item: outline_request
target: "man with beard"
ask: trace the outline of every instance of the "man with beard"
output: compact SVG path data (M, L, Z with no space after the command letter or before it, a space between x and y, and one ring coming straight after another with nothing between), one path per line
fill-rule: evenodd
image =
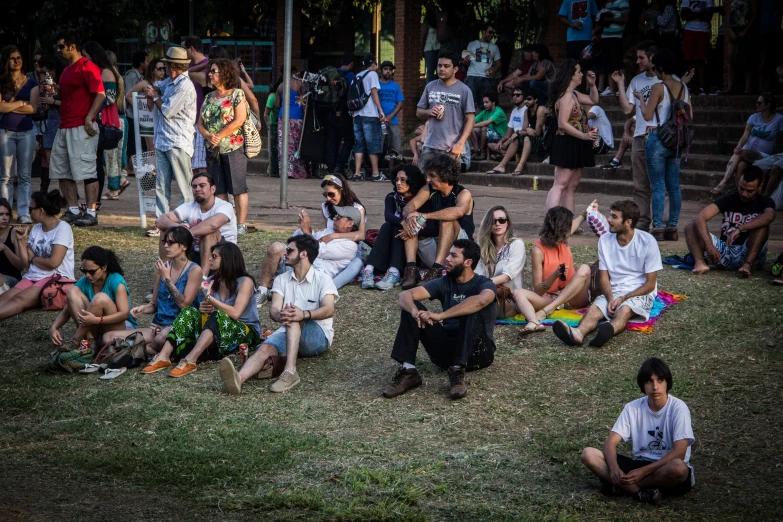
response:
M283 325L265 340L258 349L237 372L231 360L225 357L220 363L219 374L230 394L240 395L242 383L254 377L261 379L270 378L279 374L280 378L269 387L271 392L283 392L301 383L296 367L297 356L312 357L326 352L332 343L334 333L333 326L334 305L338 292L331 278L325 272L315 269L312 264L319 252L319 243L311 236L302 234L288 238L285 253L285 265L292 269L275 278L272 290L272 301L269 314L272 320Z
M392 78L395 67L391 61L384 61L381 65L380 89L378 93L383 111L386 115L388 126L390 142L389 148L399 153L402 151L402 145L401 134L397 115L401 109L404 99L402 92L399 86ZM391 172L395 167L396 163L394 159L389 159L389 171Z
M191 182L193 201L181 205L174 210L160 216L156 221L156 227L161 231L160 255L163 259L163 240L167 229L177 226L187 226L194 238L194 247L190 260L201 265L205 277L209 272L211 247L220 241L226 241L236 244L237 240L237 222L233 207L230 203L215 197L216 188L210 175L205 172L196 173Z
M635 229L640 213L639 208L633 201L624 200L612 203L608 220L610 232L600 237L598 246L599 260L599 285L602 295L596 298L576 328L571 328L562 321L556 321L552 328L555 335L569 346L582 346L586 336L597 328L599 321L603 321L596 335L590 342L591 347L601 347L615 335L623 331L630 320L648 321L657 292L657 272L662 270L661 257L657 242L650 233Z
M386 398L395 397L421 385L422 379L415 366L419 342L423 345L433 363L448 371L450 382L449 398L453 400L464 398L467 393L465 372L487 367L493 363L495 350L494 331L496 308L496 286L489 278L474 274L474 268L480 260L480 249L477 243L466 239L461 239L454 242L445 261L446 275L415 288L399 293L398 304L401 309L400 322L391 357L403 365L398 369L391 385L382 391ZM436 299L441 302L443 313L431 312L420 302L427 299Z

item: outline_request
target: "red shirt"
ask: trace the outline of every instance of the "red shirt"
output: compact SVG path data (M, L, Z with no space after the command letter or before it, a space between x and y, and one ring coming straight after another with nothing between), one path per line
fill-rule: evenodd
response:
M518 68L522 75L526 75L528 74L533 63L533 60L526 60L522 59Z
M66 67L59 80L61 102L60 113L61 121L59 127L61 129L75 128L83 125L97 93L103 93L104 89L100 69L92 62L83 57L75 63Z

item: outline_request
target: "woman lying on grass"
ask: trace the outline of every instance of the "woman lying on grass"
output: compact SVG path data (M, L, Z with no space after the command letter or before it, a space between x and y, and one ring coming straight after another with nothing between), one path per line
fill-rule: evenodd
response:
M140 332L144 337L148 355L153 355L161 351L175 319L180 311L191 305L196 299L202 279L202 271L199 265L188 260L193 248L193 237L187 227L174 227L165 231L162 243L166 259L156 259L152 301L148 303L131 309L131 316L136 320L140 315L155 314L150 327L133 330L117 331L104 335L103 344L109 343L114 338L124 338L135 332Z

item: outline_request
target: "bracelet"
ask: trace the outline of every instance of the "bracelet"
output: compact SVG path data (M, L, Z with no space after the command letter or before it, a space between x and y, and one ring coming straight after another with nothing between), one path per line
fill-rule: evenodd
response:
M211 300L211 294L207 294L204 298L204 302L209 303Z
M104 320L104 316L103 315L99 317L101 318L100 319L99 324L103 324Z

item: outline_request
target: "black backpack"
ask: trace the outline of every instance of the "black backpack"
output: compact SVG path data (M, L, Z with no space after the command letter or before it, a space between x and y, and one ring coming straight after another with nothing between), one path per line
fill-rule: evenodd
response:
M354 81L348 90L347 101L348 109L353 112L361 110L367 103L370 97L370 95L365 90L363 83L363 78L372 71L365 71L363 75L361 73L357 75Z
M320 107L340 109L345 104L349 87L343 71L332 66L328 66L319 72L320 79L315 97L315 104Z
M676 98L664 81L664 88L669 92L671 106L669 117L665 122L661 122L658 115L658 107L655 108L655 116L658 123L658 137L664 145L671 150L675 151L678 157L684 151L686 154L686 162L690 144L694 137L694 130L692 121L690 118L690 105L680 98L683 94L685 87L683 83Z

